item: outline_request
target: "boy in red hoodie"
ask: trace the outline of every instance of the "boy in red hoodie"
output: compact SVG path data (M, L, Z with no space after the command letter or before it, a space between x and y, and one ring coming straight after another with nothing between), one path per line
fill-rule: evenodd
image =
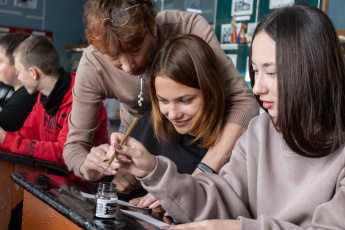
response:
M0 150L19 154L57 163L61 165L65 165L62 155L64 144L66 140L68 132L68 118L72 105L72 90L75 79L75 74L70 74L66 72L60 67L59 54L51 42L45 36L30 36L14 51L15 67L18 72L18 79L23 83L29 94L40 92L38 96L36 104L20 130L16 132L7 132L0 128ZM93 143L97 146L109 142L108 136L106 108L103 105L100 109L100 119L98 128L94 133Z

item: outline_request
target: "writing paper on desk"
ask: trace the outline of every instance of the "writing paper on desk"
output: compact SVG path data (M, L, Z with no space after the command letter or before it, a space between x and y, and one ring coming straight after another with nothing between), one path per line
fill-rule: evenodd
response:
M148 223L157 227L160 227L170 225L168 224L163 222L155 219L146 215L140 213L127 210L124 210L120 209L122 212L128 215L135 217L144 221Z
M130 203L120 200L119 199L117 203L120 205L122 205L126 206L140 209L144 209L148 210L150 208L141 208L137 206L129 204ZM82 192L80 192L83 197L91 199L95 199L95 195L90 194Z

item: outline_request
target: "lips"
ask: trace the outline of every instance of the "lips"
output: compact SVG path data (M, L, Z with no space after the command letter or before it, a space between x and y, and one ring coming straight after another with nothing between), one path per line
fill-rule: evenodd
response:
M269 109L275 104L273 102L261 100L263 104L263 106L265 109Z
M190 119L189 120L179 121L170 121L172 122L174 126L178 127L182 127L189 123Z

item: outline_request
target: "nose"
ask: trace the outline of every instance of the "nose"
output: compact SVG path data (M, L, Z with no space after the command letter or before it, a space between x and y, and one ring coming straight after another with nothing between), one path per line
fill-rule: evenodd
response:
M181 116L178 109L178 106L173 103L170 103L170 104L167 109L166 112L166 117L170 120L178 119Z
M120 68L126 72L128 73L133 71L135 66L135 64L134 60L131 56L127 55L122 55L120 58Z
M263 74L257 73L255 77L255 83L253 88L253 92L255 95L259 95L267 93L267 87L265 86Z

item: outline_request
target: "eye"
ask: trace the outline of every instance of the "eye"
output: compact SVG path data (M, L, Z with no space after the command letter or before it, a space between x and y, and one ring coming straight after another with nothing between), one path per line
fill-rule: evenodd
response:
M137 55L139 53L140 49L140 48L137 49L130 52L130 55Z
M157 96L158 101L162 103L167 103L169 102L165 99L158 97Z

